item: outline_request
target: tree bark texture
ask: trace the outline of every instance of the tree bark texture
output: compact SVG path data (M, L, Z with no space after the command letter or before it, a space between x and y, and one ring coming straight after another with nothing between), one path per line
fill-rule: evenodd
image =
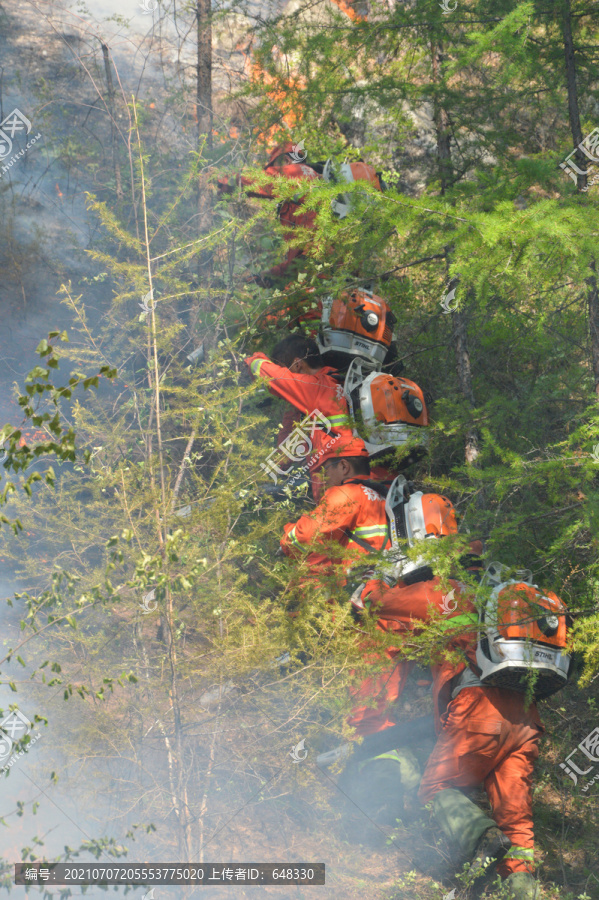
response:
M574 145L576 149L576 161L578 168L585 169L588 162L587 158L579 147L583 139L580 121L574 44L572 31L571 8L570 0L564 0L563 4L562 23L568 99L568 110L570 127ZM577 173L578 190L586 185L586 175Z
M114 97L114 89L111 70L111 61L109 51L107 45L103 42L101 42L107 84L108 104L109 113L111 118L111 145L112 159L115 176L117 198L122 201L123 197L122 182L120 167L117 157L116 144L115 114Z
M458 381L461 392L471 409L475 408L476 404L473 390L470 357L468 345L467 326L467 320L465 312L457 309L452 315L453 323L453 334ZM467 464L474 464L479 454L479 446L477 432L473 425L467 429L465 444L465 459Z
M568 110L571 133L576 150L576 166L584 172L577 174L577 185L579 191L587 186L587 177L584 173L588 166L588 159L579 146L583 139L580 119L575 52L572 29L571 0L563 0L562 15L562 26L568 99ZM590 263L591 275L586 279L587 289L587 302L589 323L591 363L595 392L599 398L599 298L598 294L595 258Z
M196 102L199 143L202 139L202 135L206 135L207 146L210 150L212 146L213 112L212 105L212 34L211 11L211 0L197 0L196 5L197 29L197 73Z
M588 287L587 298L589 321L591 356L591 362L593 374L595 392L599 399L599 294L596 273L596 264L594 258L589 265L592 273L585 281Z
M453 169L450 144L451 128L448 114L435 97L433 101L433 119L435 128L439 173L441 185L441 195L444 195L453 180ZM441 45L431 42L432 83L437 86L440 80L442 49Z

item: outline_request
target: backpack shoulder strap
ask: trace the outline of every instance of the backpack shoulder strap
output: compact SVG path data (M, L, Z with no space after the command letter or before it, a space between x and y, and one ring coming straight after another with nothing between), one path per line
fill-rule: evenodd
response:
M370 488L380 494L382 499L385 499L389 490L389 485L372 479L349 478L345 480L342 484L352 484L361 485Z
M365 540L356 535L349 529L345 529L343 533L352 541L369 553L374 553L375 551L373 547Z

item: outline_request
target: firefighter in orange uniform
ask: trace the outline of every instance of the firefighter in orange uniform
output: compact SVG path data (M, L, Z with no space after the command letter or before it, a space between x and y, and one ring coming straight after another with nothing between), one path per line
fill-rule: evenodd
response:
M317 346L313 340L297 335L289 335L277 344L272 352L273 361L262 353L256 353L244 360L254 376L269 378L269 391L285 400L292 406L284 413L276 444L281 447L301 418L315 412L314 421L316 427L328 427L331 437L342 435L347 439L353 438L347 403L343 394L343 388L333 376L336 370L323 364ZM321 482L314 466L310 477L313 497L317 502L320 498ZM283 460L281 465L286 466L287 460Z
M322 177L319 172L303 161L296 145L289 143L276 146L271 152L264 171L275 178L298 179L306 181L313 181ZM281 202L278 209L279 222L288 230L283 234L284 241L289 243L298 237L297 229L313 230L317 214L316 210L301 210L305 196L297 196ZM233 193L237 184L253 189L244 191L248 196L264 199L275 199L272 183L261 187L252 187L253 183L252 179L237 175L232 184L226 176L218 179L218 189L224 193ZM283 262L259 276L253 276L252 280L268 282L269 279L283 276L293 261L303 254L304 247L293 246L288 248Z
M513 896L520 900L532 900L537 894L534 872L534 839L532 815L532 780L534 763L538 756L539 737L543 729L535 703L527 706L524 693L482 685L476 673L477 611L456 580L450 582L454 593L448 616L447 592L442 591L438 577L414 585L390 588L380 581L368 582L357 605L377 616L380 627L399 634L416 629L434 614L443 613L453 637L449 638L448 650L461 650L465 660L457 665L444 659L433 667L435 712L438 740L422 778L419 794L422 803L432 802L433 813L446 836L458 844L461 850L473 860L472 869L480 871L486 858L496 861L499 874L506 879ZM482 781L492 806L494 820L487 817L461 790L474 787Z
M283 178L304 181L313 181L324 178L320 166L315 167L306 162L306 152L301 150L299 145L289 142L275 146L271 152L263 171L277 179ZM298 189L298 194L281 202L277 210L280 224L287 229L283 236L284 241L290 244L298 238L298 229L305 229L307 233L315 228L317 211L302 209L305 198ZM381 192L387 187L373 167L363 162L344 163L340 170L340 189L343 184L359 181L371 184ZM233 193L238 185L244 186L246 196L264 199L276 199L274 192L274 183L257 188L251 179L238 174L232 179L226 176L219 177L217 183L220 193ZM282 263L273 267L263 274L245 278L268 286L271 279L283 277L293 262L304 255L307 243L302 246L290 246ZM332 204L333 212L339 219L347 216L352 208L351 197L347 195L340 195ZM332 168L326 163L325 181L336 181ZM303 316L309 320L315 316Z
M370 699L374 696L379 698L376 707L365 707L354 711L348 720L356 729L357 735L365 735L374 733L396 724L386 703L390 705L397 701L403 691L408 675L415 665L414 661L408 661L400 659L401 649L385 648L385 655L395 662L395 668L372 679L367 679L358 691L358 696ZM457 522L452 504L445 498L435 494L425 494L418 492L413 494L413 505L417 503L427 537L437 538L457 533ZM427 566L422 566L422 560L415 563L404 562L405 579L413 581L429 578L432 574ZM411 530L406 521L408 515L405 504L400 515L403 520L400 531L410 534ZM383 631L392 631L383 620L378 620L377 627ZM379 479L385 489L389 486L389 475L383 470L386 477Z
M384 497L369 482L370 471L367 451L362 440L353 436L350 431L335 439L325 435L320 436L319 458L314 466L315 470L322 468L326 489L317 508L294 523L285 525L281 546L285 555L306 558L311 573L320 576L334 576L338 585L338 566L346 572L355 564L356 551L367 552L358 542L364 541L374 551L380 551L389 546L389 541Z

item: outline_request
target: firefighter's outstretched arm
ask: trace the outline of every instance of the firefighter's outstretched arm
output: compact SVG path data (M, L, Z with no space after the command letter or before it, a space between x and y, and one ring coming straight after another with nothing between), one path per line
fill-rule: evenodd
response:
M257 352L244 360L254 377L263 377L269 379L269 390L274 394L288 401L305 414L312 412L313 406L309 409L310 397L314 398L314 390L318 385L318 379L313 375L294 373L287 368L274 363L265 354Z

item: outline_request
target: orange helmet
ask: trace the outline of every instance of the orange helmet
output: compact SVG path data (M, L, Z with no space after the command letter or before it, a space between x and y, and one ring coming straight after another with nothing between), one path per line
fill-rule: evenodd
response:
M294 145L290 142L283 144L277 145L271 150L268 159L267 166L270 166L277 159L281 156L291 152Z
M341 434L333 432L329 433L316 430L312 438L313 447L315 452L310 465L313 471L317 471L327 460L345 457L361 457L368 458L369 455L363 440L347 432Z

